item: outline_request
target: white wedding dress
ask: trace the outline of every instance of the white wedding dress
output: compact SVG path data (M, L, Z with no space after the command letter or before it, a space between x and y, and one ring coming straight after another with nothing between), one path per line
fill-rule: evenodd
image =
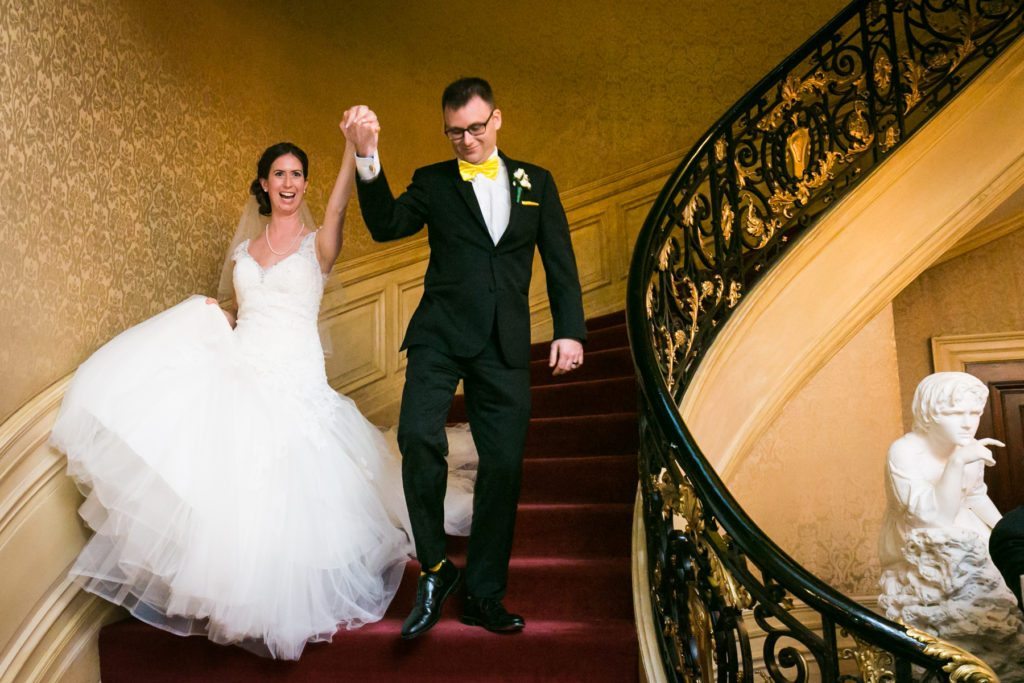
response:
M204 634L217 643L236 643L263 655L296 660L307 642L330 640L339 626L351 628L379 620L394 595L413 547L402 490L399 457L384 435L364 418L351 400L336 393L327 383L317 323L324 283L311 232L294 253L265 270L248 253L246 240L235 250L234 283L239 305L237 326L233 331L218 308L197 295L119 335L82 364L68 390L50 441L68 456L68 470L86 496L80 514L95 532L71 569L87 590L128 608L139 619L181 635ZM452 432L452 466L467 476L451 488L446 504L449 532L469 533L473 450L468 431Z

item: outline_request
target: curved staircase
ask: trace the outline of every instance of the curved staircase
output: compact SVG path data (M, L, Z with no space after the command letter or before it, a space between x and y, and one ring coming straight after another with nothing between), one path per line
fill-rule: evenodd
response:
M332 643L308 646L299 662L266 661L234 647L217 646L202 638L180 638L130 619L104 627L100 637L101 676L104 683L215 681L226 682L293 681L427 682L434 681L606 681L620 683L639 680L639 665L630 580L630 540L637 465L636 387L622 312L587 321L589 340L584 367L568 376L553 378L547 365L547 343L534 345L531 368L533 409L524 462L524 473L506 606L526 616L527 628L519 634L499 635L459 623L459 599L448 601L442 621L428 633L413 641L401 641L398 630L414 598L418 564L410 561L397 596L383 621L357 630L339 632ZM451 538L449 549L456 564L464 565L466 538ZM453 404L450 421L466 421L461 396Z

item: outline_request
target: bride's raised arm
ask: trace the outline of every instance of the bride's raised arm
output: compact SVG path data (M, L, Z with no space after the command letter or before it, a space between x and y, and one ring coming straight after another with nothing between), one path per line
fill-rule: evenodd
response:
M353 180L355 172L355 148L351 142L346 141L342 165L328 201L322 226L316 238L317 254L322 272L329 273L342 248L345 213L353 191Z

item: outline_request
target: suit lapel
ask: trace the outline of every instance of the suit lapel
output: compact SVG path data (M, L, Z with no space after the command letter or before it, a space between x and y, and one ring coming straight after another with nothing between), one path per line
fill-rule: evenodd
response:
M482 212L471 183L463 181L459 173L457 160L453 160L452 167L452 179L457 192L462 197L470 211L490 241L489 233Z
M503 161L507 172L507 176L510 202L510 212L508 225L498 242L499 246L505 241L507 237L515 228L521 215L522 205L516 202L516 194L513 182L513 176L515 171L518 167L517 163L506 156L499 150L499 155Z

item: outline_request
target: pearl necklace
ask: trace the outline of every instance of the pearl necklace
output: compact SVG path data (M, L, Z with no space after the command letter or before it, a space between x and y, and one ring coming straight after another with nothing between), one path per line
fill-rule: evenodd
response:
M268 222L265 232L265 237L268 247L273 254L280 256L282 256L291 252L297 240L304 230L304 224L300 224L300 229L290 243L288 247L284 251L280 252L274 249L269 238L269 224Z

